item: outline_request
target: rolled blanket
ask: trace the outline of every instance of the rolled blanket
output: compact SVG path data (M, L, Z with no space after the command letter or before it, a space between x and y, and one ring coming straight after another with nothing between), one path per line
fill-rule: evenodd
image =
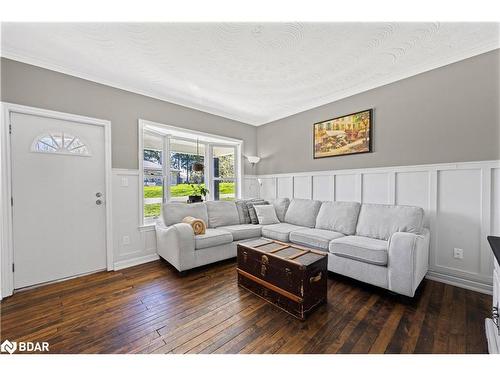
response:
M206 225L204 221L190 216L183 218L182 222L185 223L190 224L193 229L195 235L200 235L205 234L206 230Z

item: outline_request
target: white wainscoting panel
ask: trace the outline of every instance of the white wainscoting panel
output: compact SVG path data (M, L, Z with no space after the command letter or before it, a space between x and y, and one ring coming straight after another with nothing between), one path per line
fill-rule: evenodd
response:
M431 229L430 269L428 277L440 281L484 292L491 293L492 275L492 255L486 240L487 234L500 235L500 160L491 161L419 165L332 171L304 172L257 176L263 181L261 188L261 197L273 199L277 192L281 196L292 196L290 184L293 180L293 197L312 198L320 200L357 201L365 203L381 203L411 205L422 207L425 212L425 226ZM453 258L454 247L463 249L463 259Z
M491 216L491 234L496 236L500 236L500 168L492 168L492 192L491 197L492 195L491 204L492 209Z
M479 256L481 225L481 169L464 169L462 170L444 170L438 171L438 190L436 231L434 235L435 243L435 248L440 250L435 252L435 267L441 269L447 269L453 272L466 272L476 276L479 272L480 260ZM453 252L454 247L463 249L463 259L454 259Z
M390 202L389 195L390 195L389 188L389 181L390 175L387 173L367 173L362 175L362 202L367 203L388 204L394 202Z
M293 191L294 187L293 182L293 177L281 177L276 179L277 181L277 198L292 198L293 196Z
M299 199L312 199L312 176L297 176L293 178L293 197Z
M145 260L154 258L156 251L156 240L154 228L140 230L139 225L140 221L139 208L139 174L138 170L113 169L113 179L112 183L113 199L113 235L114 261L117 269L123 268L122 264L138 264L133 262L136 258ZM127 245L124 240L126 236L129 240Z
M243 198L255 198L259 197L259 185L258 180L254 177L247 177L243 178L243 188L242 190Z
M426 214L424 225L429 226L430 222L429 216L430 204L430 174L426 171L415 171L413 172L400 172L396 173L395 190L395 203L399 205L411 205L421 207L425 210Z
M268 178L262 178L260 179L261 183L260 188L260 198L271 200L276 198L276 178L272 177Z
M333 201L335 197L334 194L334 175L319 175L317 176L313 176L313 183L312 181L313 189L313 199L323 201Z
M339 174L335 176L335 201L360 201L361 199L359 192L361 188L359 185L360 181L360 176L356 174Z

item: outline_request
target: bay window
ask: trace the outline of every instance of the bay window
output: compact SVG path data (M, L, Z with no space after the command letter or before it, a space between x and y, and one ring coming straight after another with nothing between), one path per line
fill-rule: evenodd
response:
M139 147L141 184L140 188L142 217L144 225L152 224L159 217L162 203L169 201L187 202L190 196L200 195L200 187L209 190L204 200L234 200L240 197L241 185L241 170L240 166L242 141L238 140L150 122L143 120L139 120L139 133L140 143Z

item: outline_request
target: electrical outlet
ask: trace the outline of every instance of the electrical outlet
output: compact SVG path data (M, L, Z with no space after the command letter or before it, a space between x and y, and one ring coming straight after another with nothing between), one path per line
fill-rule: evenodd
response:
M122 240L123 244L124 245L128 245L130 244L130 240L129 236L123 236Z
M458 248L454 248L454 250L453 255L455 259L463 259L463 249Z

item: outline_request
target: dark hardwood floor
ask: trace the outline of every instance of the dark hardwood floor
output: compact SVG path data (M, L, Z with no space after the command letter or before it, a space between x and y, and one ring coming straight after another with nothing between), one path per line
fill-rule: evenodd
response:
M237 286L234 260L187 272L186 276L181 276L165 262L157 261L116 272L103 272L18 293L1 301L1 339L20 341L49 341L51 353L486 353L487 349L483 323L491 304L490 296L427 280L423 283L414 299L401 298L380 289L332 274L329 278L328 303L322 306L303 323Z

